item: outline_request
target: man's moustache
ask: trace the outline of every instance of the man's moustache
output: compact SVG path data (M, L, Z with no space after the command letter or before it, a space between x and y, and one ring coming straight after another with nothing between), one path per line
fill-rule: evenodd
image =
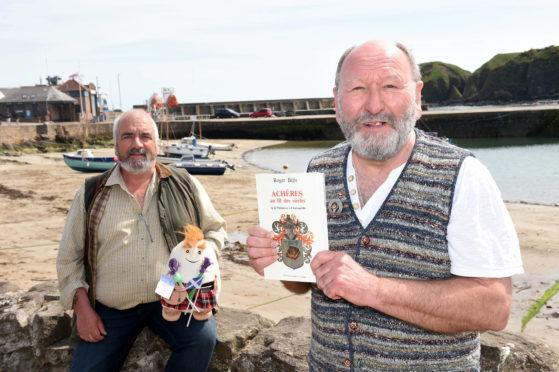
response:
M148 152L144 149L132 149L127 152L127 154L128 156L137 154L146 155L147 153Z
M368 113L364 113L360 115L354 120L356 124L365 121L385 121L393 123L395 121L395 117L392 115L387 113L373 114Z

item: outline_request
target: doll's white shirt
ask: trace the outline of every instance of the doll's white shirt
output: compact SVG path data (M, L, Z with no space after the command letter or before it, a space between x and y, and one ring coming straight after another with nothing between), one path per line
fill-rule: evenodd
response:
M513 223L502 199L500 191L488 170L480 161L471 156L464 159L457 178L447 233L448 246L451 263L451 274L468 277L491 277L495 278L506 277L523 272L523 268L518 239ZM352 150L348 155L346 174L346 181L354 211L362 226L367 227L383 204L400 176L405 164L392 170L385 181L370 198L364 206L360 206L355 172L352 161Z

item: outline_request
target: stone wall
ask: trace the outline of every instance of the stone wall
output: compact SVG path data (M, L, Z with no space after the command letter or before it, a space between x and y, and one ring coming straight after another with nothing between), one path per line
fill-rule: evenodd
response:
M482 138L539 136L544 137L559 137L559 109L524 110L477 112L466 111L446 112L425 112L422 118L416 123L418 128L427 131L435 131L441 136L453 138ZM201 125L204 137L224 139L274 139L297 140L340 140L344 138L334 115L311 115L268 119L238 119L204 120L197 122L197 128ZM188 135L193 123L189 121L175 121L169 123L170 131L177 137Z
M0 283L0 371L67 371L71 363L74 342L70 339L71 327L71 313L61 307L55 281L37 285L26 292L20 291L11 283ZM307 354L310 343L311 329L310 319L303 317L288 317L275 324L271 321L251 312L226 308L221 308L216 317L218 328L218 341L211 363L210 371L257 372L307 371ZM557 371L559 356L551 351L546 345L535 343L517 335L507 333L487 332L482 337L482 371L531 371L538 372ZM169 354L166 344L146 328L137 339L125 363L124 372L145 372L162 371Z
M217 108L228 108L238 112L242 115L246 116L249 114L262 108L269 108L275 112L287 112L331 109L333 106L333 97L325 97L323 98L282 99L268 100L238 101L208 102L194 103L182 103L172 111L181 115L214 115ZM145 105L134 105L134 108L145 108Z
M26 142L45 140L52 141L56 140L57 136L64 138L77 138L82 139L84 135L84 125L76 122L60 122L62 123L47 122L39 124L27 123L4 123L0 127L0 145L7 148L11 145L19 145ZM87 132L89 136L98 135L112 135L112 123L106 122L101 123L89 124L87 127Z
M425 112L422 118L418 122L417 127L429 131L434 131L443 136L454 138L482 138L539 136L546 137L559 137L559 109L545 109L540 110L528 109L524 110L471 112L464 111L460 112Z

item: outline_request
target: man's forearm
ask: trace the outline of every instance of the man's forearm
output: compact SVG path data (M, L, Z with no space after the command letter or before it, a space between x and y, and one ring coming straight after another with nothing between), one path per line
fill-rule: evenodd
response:
M511 300L511 285L510 278L493 279L489 278L474 278L456 277L451 279L432 281L419 281L389 278L378 278L376 294L368 298L369 306L392 316L432 331L444 333L453 333L467 331L500 330L506 326L510 310Z
M77 288L73 297L72 305L72 309L76 312L78 313L84 309L85 308L91 308L91 305L86 289L82 287L78 288Z
M310 264L317 279L317 285L327 297L336 300L341 298L358 306L367 306L422 328L441 333L453 333L469 331L500 330L506 326L510 310L512 286L510 278L494 278L454 277L442 280L416 280L377 276L366 270L348 255L340 252L324 251L318 253Z
M76 326L78 334L82 340L90 342L97 342L102 340L107 334L103 322L91 305L87 292L82 286L75 291L73 299L73 308L76 319Z

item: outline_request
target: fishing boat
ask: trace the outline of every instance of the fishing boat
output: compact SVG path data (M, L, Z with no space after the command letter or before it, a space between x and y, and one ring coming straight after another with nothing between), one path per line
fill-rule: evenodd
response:
M220 144L209 142L201 141L194 135L182 138L179 143L180 144L196 146L204 148L209 148L216 151L232 151L236 146L234 143L230 144Z
M214 160L206 158L195 158L190 154L188 155L183 155L178 162L170 163L171 167L172 166L186 169L190 174L207 175L223 175L228 168L234 171L235 167L224 160Z
M116 164L117 160L116 156L104 157L94 156L93 152L89 149L80 149L73 153L64 153L63 156L65 162L71 169L82 172L102 172L112 168Z
M200 141L194 136L183 137L178 143L161 142L159 147L165 156L179 158L185 155L192 155L196 158L206 158L215 153L215 151L231 151L235 147L234 143L229 145L212 143Z
M211 147L202 147L195 144L187 143L182 141L178 143L161 142L159 146L161 152L167 157L180 158L185 155L191 155L196 158L208 158L210 154L214 154L214 149Z

